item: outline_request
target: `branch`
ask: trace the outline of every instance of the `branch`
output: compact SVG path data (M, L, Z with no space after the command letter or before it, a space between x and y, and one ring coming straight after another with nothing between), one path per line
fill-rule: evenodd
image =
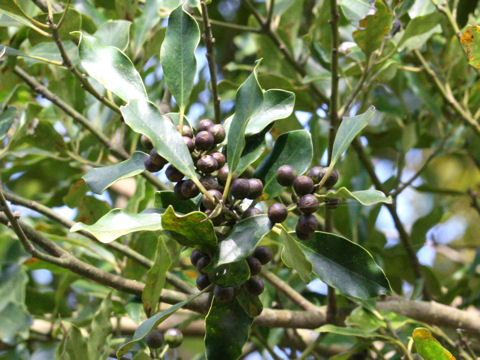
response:
M24 80L26 84L30 86L34 91L52 102L68 115L70 116L93 134L113 155L119 159L124 160L129 158L129 154L122 148L117 148L111 144L110 139L92 125L88 119L78 112L43 85L18 66L15 66L14 73ZM161 190L165 190L169 188L152 174L145 171L142 174L148 181Z
M251 32L256 33L261 33L262 31L261 29L248 26L225 22L217 20L209 19L211 25L222 27L234 30ZM194 16L194 18L198 21L203 23L204 22L203 18L198 16Z
M43 215L60 224L69 230L74 224L74 222L68 219L62 217L46 206L34 201L22 197L13 193L4 191L3 193L6 199L12 203L18 205L20 205L33 210ZM119 253L136 262L145 268L150 269L153 265L153 261L125 245L117 242L113 242L105 244L100 242L90 233L83 231L79 231L78 233L97 242L98 243L103 246L111 249ZM169 283L178 289L188 294L192 294L194 292L191 286L170 272L167 272L166 279Z
M470 197L472 202L471 205L477 212L480 216L480 205L478 199L477 200L478 193L472 190L473 189L468 189L468 191L467 192Z
M221 123L220 100L217 83L217 77L215 65L214 44L215 40L213 37L207 9L206 0L202 0L200 1L202 12L201 10L204 24L204 39L207 51L206 57L207 57L211 80L213 103L214 103L215 123Z

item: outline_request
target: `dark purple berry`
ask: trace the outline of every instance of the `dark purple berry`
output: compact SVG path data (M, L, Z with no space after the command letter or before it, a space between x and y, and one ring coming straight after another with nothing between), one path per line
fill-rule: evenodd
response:
M196 266L199 259L205 256L206 256L206 254L196 249L194 249L191 254L190 258L191 262L194 266Z
M304 239L308 238L317 230L319 225L317 220L314 215L307 215L303 214L299 216L298 222L296 228L296 232L298 237L303 240Z
M271 222L276 223L280 223L284 221L287 217L288 213L287 209L281 204L279 203L274 203L269 207L268 212L268 216Z
M203 195L202 198L202 202L203 206L207 209L212 210L215 208L216 204L217 203L212 202L207 196ZM212 189L207 192L213 197L219 200L223 199L222 198L222 192L221 194L218 190Z
M203 270L210 262L210 258L207 256L203 256L197 261L196 266L197 270L201 273L204 273Z
M256 258L264 265L271 261L273 257L273 254L271 249L267 247L262 246L258 246L254 251L253 256Z
M218 170L217 176L218 180L221 184L225 184L227 180L229 172L229 169L227 165L225 165Z
M296 234L297 237L301 240L306 240L310 238L313 234L313 232L304 232L300 229L299 228L297 223L297 226L295 230Z
M215 144L219 144L220 143L224 140L226 135L224 127L220 124L216 124L208 128L208 131L213 135Z
M151 331L146 335L145 340L146 343L150 348L154 349L158 348L162 346L164 342L164 337L162 333L157 329L155 329Z
M314 190L314 184L311 178L307 176L303 175L296 178L293 183L294 191L295 189L296 194L300 196L312 193Z
M187 125L183 125L181 134L184 136L192 138L193 136L193 131L191 127ZM180 127L178 124L176 127L179 132L180 132Z
M210 155L204 155L198 160L196 164L198 170L204 173L211 173L218 169L218 164L214 157Z
M197 130L198 132L202 131L206 131L211 127L214 125L213 121L209 119L203 119L201 120L200 120L197 126Z
M206 131L201 131L196 135L195 140L195 148L199 150L207 150L211 149L214 144L214 140L213 135Z
M316 166L311 168L308 174L308 176L312 179L315 184L318 184L323 178L326 172L326 168L325 168L321 166Z
M192 198L198 195L200 191L196 185L192 180L188 179L188 180L183 181L181 187L181 191L182 195L186 198Z
M324 186L328 189L332 188L338 181L339 177L338 171L334 169L333 170L328 178L324 184Z
M151 151L149 150L153 149L153 145L151 141L147 136L143 135L142 134L140 141L142 145L145 149Z
M214 289L214 295L217 300L221 302L229 302L233 300L235 296L235 289L232 287L222 287L218 285L216 285Z
M182 187L184 180L177 182L174 187L174 192L178 199L183 200L187 200L188 198L184 196L182 191Z
M317 199L314 195L310 194L309 194L302 196L298 201L297 205L301 212L305 214L311 214L317 211L319 207L319 203Z
M161 168L166 164L168 163L166 159L165 159L156 152L153 148L150 152L150 158L152 162L153 163Z
M201 184L208 190L214 189L218 189L219 185L218 181L215 177L209 176L204 176L200 178L200 180Z
M206 287L210 285L211 282L210 281L207 274L202 274L198 276L196 280L196 284L198 289L201 290L205 289Z
M171 328L166 331L164 336L165 342L170 348L176 348L180 346L182 344L183 340L183 335L181 331L175 328Z
M172 165L169 165L166 170L165 174L169 181L174 182L178 182L182 180L184 176L181 172Z
M192 138L187 136L183 136L183 138L184 142L187 147L189 151L189 152L193 152L195 148L195 146L194 139Z
M335 209L340 205L341 201L341 199L337 198L325 198L325 205L327 209Z
M248 180L250 188L248 196L249 199L255 199L262 195L263 191L263 184L261 180L259 179L253 178Z
M161 166L155 165L152 161L150 157L147 157L144 161L144 165L146 170L152 172L157 172L161 170L162 168Z
M284 165L279 168L278 167L276 178L279 184L283 186L291 186L297 176L297 174L296 169L289 165Z
M246 281L245 286L248 292L253 295L255 296L259 296L264 290L265 286L263 280L258 277L254 276L250 278L250 279Z
M262 264L261 263L257 258L253 257L247 257L247 262L250 269L250 274L253 276L259 274L261 271Z
M223 167L226 161L225 155L223 153L219 152L214 152L210 154L210 155L214 157L218 164L218 168L219 168Z
M230 192L232 196L238 199L243 199L247 197L249 195L250 187L249 181L246 179L241 178L233 181L231 187Z
M253 207L249 207L243 214L243 218L245 218L257 215L262 214L262 211L260 209Z

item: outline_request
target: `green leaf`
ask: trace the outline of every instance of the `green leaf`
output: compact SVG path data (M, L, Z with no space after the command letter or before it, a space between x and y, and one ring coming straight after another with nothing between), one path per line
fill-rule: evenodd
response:
M213 225L204 212L197 211L181 216L176 214L172 206L169 206L162 216L162 226L164 230L171 232L173 237L181 244L189 247L193 247L205 252L210 253L214 252L217 246L217 239Z
M129 42L129 37L131 22L124 20L110 20L106 22L101 24L98 29L94 34L95 38L105 46L112 46L117 48L125 52Z
M242 174L246 170L250 164L254 163L263 153L265 149L265 138L266 130L271 127L267 127L266 129L257 134L249 136L245 138L246 144L241 156L240 161L236 170L238 174Z
M261 107L263 100L263 94L257 79L257 75L256 70L258 66L258 62L253 71L237 90L235 104L235 114L234 114L228 131L227 140L227 161L231 173L237 169L240 162L240 159L246 144L245 139L245 131L249 120Z
M213 265L211 264L204 269L208 274L212 282L220 286L226 287L231 286L238 286L242 284L246 281L251 277L250 269L246 260L240 260L238 261L222 265L218 268L213 268Z
M424 34L429 32L433 29L440 26L442 18L442 14L439 12L436 12L417 17L411 20L408 24L397 46L400 48L410 39ZM428 39L424 39L421 44L417 44L417 47L419 47Z
M370 1L366 0L341 0L340 6L346 18L352 22L358 22L365 17L371 8Z
M230 302L219 302L214 298L212 305L206 319L206 333L205 338L206 356L207 360L220 360L229 359L233 360L238 359L242 352L242 348L248 338L249 331L253 321L253 318L247 315L236 299Z
M156 151L171 164L186 176L194 181L198 186L198 181L191 155L180 134L170 120L161 114L157 107L153 103L143 100L132 100L126 105L121 107L120 109L126 123L135 131L149 137L153 144Z
M218 251L218 255L216 258L216 266L218 267L222 265L245 259L252 254L259 241L267 234L271 231L272 225L267 215L261 214L244 219L238 222L233 228L228 236L224 240L219 243Z
M119 49L111 46L103 46L95 37L82 33L79 46L79 52L81 65L83 66L89 75L100 83L106 88L127 102L134 99L141 99L146 100L147 96L145 88L141 78L130 59Z
M277 139L271 152L261 163L255 172L254 176L261 179L264 184L264 194L270 198L276 197L282 192L283 188L276 180L277 169L283 165L290 165L294 167L298 174L303 174L310 166L313 154L313 147L310 133L306 130L295 130L282 135Z
M102 217L95 223L91 225L87 225L82 223L75 223L69 231L74 232L83 230L95 236L101 243L109 243L122 236L133 232L144 231L156 231L162 229L161 222L161 214L155 213L132 213L118 209L113 209Z
M282 231L280 235L280 239L284 246L281 255L282 261L290 268L295 269L302 280L306 283L311 282L311 274L313 269L312 264L307 258L297 242L288 232Z
M200 292L186 299L151 317L138 326L131 340L121 346L120 347L117 352L117 357L120 358L128 352L130 348L143 339L150 331L158 326L162 322L181 308L198 297L204 293Z
M159 301L162 289L163 289L165 284L166 274L172 263L169 251L165 243L163 235L158 237L156 254L153 266L149 269L146 275L145 287L142 294L142 301L146 315L150 316L152 312L156 311Z
M25 25L39 32L44 32L40 28L36 26L32 23L24 16L23 12L16 1L8 0L0 0L0 13L1 17L5 17L13 23L9 24L10 25L5 24L5 26L19 26L16 24L14 22Z
M8 107L4 112L0 114L0 141L4 139L13 123L18 110L14 107Z
M295 98L295 93L288 91L277 89L272 89L265 91L263 104L257 113L252 116L248 122L245 132L246 135L252 135L258 133L264 129L271 123L277 120L286 118L292 114L294 108Z
M57 46L54 42L40 42L28 50L28 54L24 54L26 64L30 66L37 63L41 62L45 62L45 60L56 61L62 63L62 58ZM63 44L66 52L73 64L78 63L78 47L71 41L64 41Z
M112 330L112 326L110 322L110 315L112 311L111 292L101 303L92 321L87 344L87 349L89 360L104 360L108 358L110 351L109 347L107 345L107 338L111 336Z
M200 38L200 31L197 23L195 19L183 9L182 4L170 13L167 30L160 51L160 60L163 70L167 86L181 109L185 108L193 88L193 84L196 68L195 49L197 48Z
M261 314L263 309L263 305L258 296L253 295L248 292L245 287L241 287L236 297L236 298L246 314L253 318Z
M179 199L177 195L172 191L165 190L167 191L161 191L155 193L155 201L154 203L156 208L162 209L166 209L171 205L175 211L179 213L186 214L196 210L197 208L195 202L190 199L184 200Z
M460 38L461 43L465 50L469 64L475 68L480 69L480 25L468 25L466 29L462 34Z
M381 203L390 204L393 202L391 196L386 196L383 192L373 189L357 191L350 192L346 187L342 187L337 190L332 190L328 192L325 196L328 198L335 198L352 199L357 201L365 206L369 206Z
M389 320L389 325L392 329L397 330L409 323L414 321L408 318L398 314L381 310L375 310L375 303L374 305L372 310L368 310L364 307L360 306L353 310L345 320L345 325L356 328L361 328L361 329L373 332L381 328L387 328L387 324L385 320ZM375 314L371 313L375 311Z
M24 305L14 302L9 302L0 312L0 317L2 320L0 324L0 340L5 343L12 343L18 334L26 332L33 321L31 317L26 310Z
M367 126L370 119L373 115L376 109L372 106L365 113L352 117L345 117L342 121L338 129L334 142L332 153L332 157L330 167L333 168L340 158L343 153L347 150L351 143L358 134Z
M383 39L390 31L393 21L393 15L382 0L376 0L375 5L376 10L375 14L368 15L360 21L360 29L354 32L353 37L355 41L368 57L371 53L379 48Z
M120 163L109 166L98 168L94 168L82 177L89 187L94 193L101 194L110 186L119 180L126 178L132 177L145 171L144 162L148 155L138 151L133 154L131 158Z
M79 328L72 324L68 332L64 331L63 335L64 337L58 347L56 353L56 359L67 360L85 360L85 352L87 348L87 342L85 341Z
M313 237L300 243L303 248L308 259L312 262L313 268L313 272L317 274L322 281L339 290L343 294L359 298L369 298L390 293L391 292L389 283L383 271L375 262L371 254L364 248L357 244L350 241L345 238L334 234L316 231Z
M430 331L426 328L419 327L415 329L412 334L413 339L416 347L417 352L421 355L424 360L455 360L456 358L437 341L432 335Z
M385 339L391 339L390 337L382 335L378 333L370 331L363 329L344 327L335 326L330 324L326 324L315 330L316 332L325 333L330 333L352 337L357 337L367 339L372 339L376 338Z
M151 360L151 357L145 353L143 352L139 352L131 359L134 360Z

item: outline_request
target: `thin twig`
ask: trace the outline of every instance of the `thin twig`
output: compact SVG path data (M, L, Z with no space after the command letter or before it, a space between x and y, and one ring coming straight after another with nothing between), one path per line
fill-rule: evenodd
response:
M217 124L221 123L220 102L220 98L218 90L217 80L217 76L215 64L214 45L215 40L213 37L207 9L206 0L201 0L200 5L201 3L202 14L204 25L204 39L207 51L206 56L207 57L210 74L211 82L210 80L212 93L214 107L215 121Z
M480 204L477 198L478 194L477 192L472 190L473 189L468 189L468 191L467 192L471 199L471 205L477 212L480 216Z
M236 24L234 23L230 23L212 19L209 19L211 25L216 26L222 27L234 30L258 33L262 32L262 29L258 28L251 27L249 26ZM202 17L198 16L194 16L194 18L198 21L203 23L204 21Z

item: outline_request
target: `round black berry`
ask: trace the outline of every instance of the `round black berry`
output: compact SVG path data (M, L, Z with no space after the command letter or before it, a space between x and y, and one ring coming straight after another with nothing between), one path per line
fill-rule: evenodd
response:
M183 335L181 331L175 328L171 328L166 331L164 336L165 342L170 348L176 348L180 346L182 344L183 340Z
M209 119L203 119L201 120L200 120L197 126L197 130L198 132L202 131L206 131L211 127L214 125L213 121Z
M203 269L210 263L210 258L206 255L204 256L203 256L198 260L196 264L197 270L201 273L203 273Z
M174 192L178 199L183 200L187 200L188 198L183 195L182 190L182 186L184 181L182 180L178 182L177 182L174 187Z
M150 150L153 149L153 145L151 141L147 136L143 135L142 134L140 141L142 145L146 150Z
M191 254L190 258L191 262L194 266L196 266L199 259L205 256L206 256L206 254L196 249L194 249Z
M148 346L153 349L158 348L162 346L164 342L164 337L162 333L158 329L154 329L147 334L145 338L145 341Z
M161 170L162 168L162 167L157 165L153 163L150 157L147 157L144 161L144 165L146 170L152 172L157 172Z
M309 194L302 196L298 201L297 205L301 212L305 214L311 214L317 211L319 207L319 203L317 199L314 195L310 194Z
M206 287L210 285L211 282L210 281L207 274L202 274L198 276L196 280L196 284L198 289L201 290L205 289Z
M311 178L307 176L303 175L298 177L294 180L293 185L295 192L300 196L312 193L314 189L314 184Z
M214 202L209 198L205 195L203 195L202 198L202 202L203 206L207 209L212 210L215 208L216 204L216 202ZM219 200L223 199L222 198L222 192L221 194L218 190L212 189L207 192L213 197Z
M193 136L193 131L191 127L187 125L183 125L181 134L184 136L185 136L192 138ZM176 127L179 132L180 132L180 127L178 124Z
M178 182L183 179L184 175L177 169L172 165L169 165L166 170L165 174L169 181L174 182Z
M261 271L262 264L261 263L257 258L253 257L247 257L247 262L250 269L250 274L253 276L259 274Z
M195 146L194 139L187 136L183 136L183 138L184 142L187 147L189 151L189 152L193 152L195 148Z
M224 140L226 135L224 127L220 124L216 124L208 128L208 131L213 135L215 144L219 144L220 143Z
M329 189L335 185L338 181L339 177L338 171L334 169L333 170L330 175L327 179L324 185L327 189Z
M247 197L249 195L250 187L249 181L246 179L241 178L233 181L231 187L230 192L232 196L238 199L243 199Z
M222 287L218 285L216 285L214 289L214 295L218 301L223 302L229 302L233 300L235 296L235 289L232 287Z
M196 164L198 170L204 173L211 173L218 169L218 164L214 157L210 155L204 155L198 160Z
M284 221L287 217L288 213L287 209L281 204L279 203L274 203L269 207L268 212L268 216L271 222L276 223L280 223Z
M263 184L261 180L256 178L253 178L248 180L250 189L249 191L248 198L251 199L255 199L262 195L263 191Z
M297 174L296 169L289 165L284 165L277 169L277 174L276 178L279 184L283 186L291 186L297 176Z
M227 165L225 165L218 170L217 176L218 180L221 184L225 184L227 180L229 172L229 169Z
M165 159L156 152L153 148L150 152L150 158L152 162L153 163L158 166L162 168L164 165L168 163L166 159Z
M218 189L219 185L218 181L215 177L209 176L204 176L200 178L200 180L201 184L208 190L214 189Z
M207 131L201 131L199 132L198 132L195 138L195 145L196 149L201 150L209 150L214 144L214 139L212 134Z
M190 179L183 181L181 187L181 191L182 195L186 198L192 198L198 195L199 194L199 190L195 183L191 180Z
M327 209L335 209L340 205L341 201L341 199L337 198L325 198L325 205Z
M320 166L316 166L311 168L308 174L308 176L312 179L315 184L318 184L323 178L326 172L326 170L324 167Z
M262 211L260 209L253 207L251 207L246 210L245 211L242 216L245 218L257 215L262 214Z
M265 285L264 284L263 280L258 277L254 276L247 281L246 280L245 286L248 292L253 295L256 296L260 295L264 290Z
M218 164L218 168L219 168L223 167L226 161L225 155L223 153L219 152L214 152L210 154L210 155L214 157Z
M298 222L296 228L296 232L298 237L303 240L304 239L308 238L317 230L319 225L317 220L314 215L309 215L303 214L299 216Z
M271 261L273 257L273 254L271 249L267 247L262 246L258 246L254 251L253 256L256 258L264 265Z

